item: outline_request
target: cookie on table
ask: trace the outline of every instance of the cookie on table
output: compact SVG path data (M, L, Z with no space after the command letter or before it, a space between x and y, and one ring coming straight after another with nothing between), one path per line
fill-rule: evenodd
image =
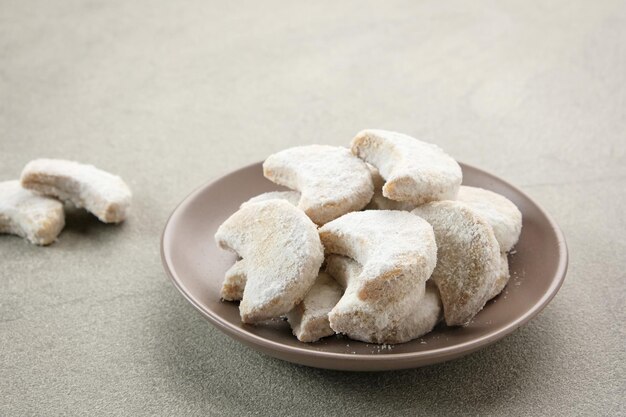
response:
M131 203L132 194L125 182L119 177L92 166L72 161L57 159L37 159L28 163L23 170L21 176L21 183L23 187L43 195L55 197L63 201L68 201L80 208L84 208L96 216L101 221L105 223L118 223L125 220Z
M18 180L0 182L0 233L14 234L25 238L35 245L47 245L53 243L65 225L65 221L63 204L55 199L39 195L23 188Z

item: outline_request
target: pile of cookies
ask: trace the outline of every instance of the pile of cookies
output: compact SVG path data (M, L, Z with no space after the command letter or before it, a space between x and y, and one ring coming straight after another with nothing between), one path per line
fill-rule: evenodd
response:
M54 242L65 225L65 218L63 202L68 202L79 208L84 208L93 214L103 223L120 223L126 218L131 202L131 191L121 178L93 166L72 161L57 159L37 159L28 163L22 171L20 180L15 180L0 182L0 233L8 233L21 236L38 245L47 245Z
M214 239L220 247L235 252L240 258L226 273L221 293L223 301L240 301L240 313L243 323L258 324L275 317L286 317L296 337L302 342L312 342L337 333L365 342L390 344L406 342L428 333L442 318L448 326L465 325L483 308L486 302L501 292L509 278L507 254L517 242L522 228L522 214L511 201L491 191L462 185L462 171L457 162L438 147L403 134L380 130L364 130L353 139L350 148L316 145L291 148L272 155L262 164L265 178L294 191L264 193L251 199L219 227Z

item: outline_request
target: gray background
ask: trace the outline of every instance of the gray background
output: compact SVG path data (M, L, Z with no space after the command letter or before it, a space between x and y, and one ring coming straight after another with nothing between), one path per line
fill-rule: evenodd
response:
M0 181L16 178L29 159L46 156L80 160L121 175L134 191L133 213L121 227L103 225L81 211L70 212L59 242L47 248L35 247L16 237L0 236L0 415L323 415L327 414L432 415L612 415L624 413L625 369L625 303L626 67L626 3L616 1L488 2L266 2L42 1L0 0ZM564 230L571 251L570 271L561 291L547 309L531 323L500 342L466 358L428 368L390 373L356 374L309 369L262 356L221 334L202 319L168 281L159 260L159 237L166 218L180 200L199 184L285 147L311 143L346 144L358 130L368 127L395 129L439 144L459 160L484 168L521 187L552 213Z

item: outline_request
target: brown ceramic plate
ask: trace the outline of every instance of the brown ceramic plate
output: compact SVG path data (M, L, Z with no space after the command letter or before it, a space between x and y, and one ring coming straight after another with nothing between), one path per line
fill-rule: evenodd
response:
M220 301L220 289L225 271L235 262L235 256L218 248L212 238L220 224L238 208L240 204L255 195L281 188L263 178L261 163L256 163L233 172L203 186L190 195L174 210L165 227L162 238L161 253L164 267L178 289L210 322L223 332L255 349L277 358L313 367L364 371L412 368L454 359L473 352L502 338L535 317L550 301L558 291L565 277L568 258L566 245L562 232L548 214L519 189L492 175L462 163L464 184L477 186L497 192L507 197L517 205L523 214L523 231L513 254L509 256L511 278L503 293L487 304L467 327L451 328L441 325L423 337L404 344L389 346L362 343L339 336L330 337L311 344L301 343L292 335L287 323L279 319L262 326L243 325L240 320L238 306L234 303Z

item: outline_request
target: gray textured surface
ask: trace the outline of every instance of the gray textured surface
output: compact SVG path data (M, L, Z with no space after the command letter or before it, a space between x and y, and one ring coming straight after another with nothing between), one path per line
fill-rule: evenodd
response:
M626 58L626 4L617 1L528 3L524 2L314 2L238 2L68 1L0 0L0 180L15 178L28 160L42 155L87 161L123 176L135 192L134 212L120 228L103 225L82 212L71 213L59 242L48 248L35 247L16 237L0 236L0 415L313 415L361 413L375 415L624 415L625 316ZM201 318L167 280L159 261L159 236L168 214L183 197L201 183L288 146L309 143L344 144L364 126L394 129L435 141L459 159L491 171L522 187L554 215L566 234L571 254L570 271L561 292L546 310L529 325L485 350L454 362L416 370L374 374L352 374L303 368L262 356L221 335Z

